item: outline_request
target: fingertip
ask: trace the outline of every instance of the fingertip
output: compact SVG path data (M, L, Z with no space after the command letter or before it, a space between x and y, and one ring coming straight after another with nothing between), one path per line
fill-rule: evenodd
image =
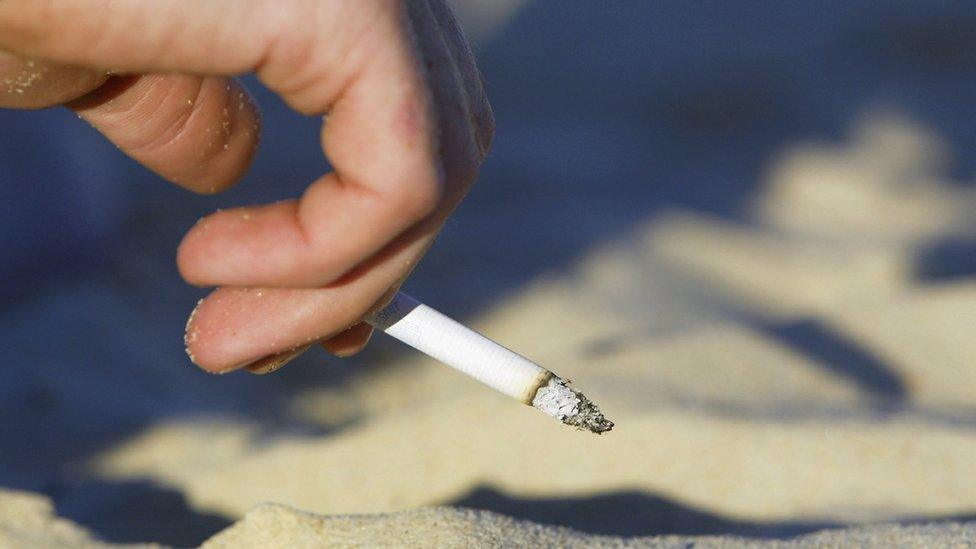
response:
M176 263L178 271L186 283L199 287L207 287L207 281L204 275L205 269L204 265L207 261L206 252L200 242L209 227L208 216L199 220L184 236L177 248L176 255Z
M198 115L202 119L199 123L204 129L190 129L198 134L187 136L187 161L198 165L188 167L185 175L174 175L170 181L199 194L212 195L227 191L240 181L250 167L259 148L262 132L262 118L259 106L245 86L236 80L231 79L216 84L223 85L223 91L217 90L212 93L217 97L202 106ZM208 101L202 92L197 101ZM199 159L193 158L194 150L198 151Z
M254 346L253 336L247 330L242 328L240 318L249 313L262 314L253 301L248 299L249 289L218 289L210 294L207 298L200 300L188 319L184 338L187 354L193 364L207 372L217 374L224 374L250 365L274 352L273 346Z
M176 250L176 263L178 271L186 283L199 287L206 287L207 280L203 275L205 270L203 265L206 261L206 251L202 246L200 242L209 227L209 216L198 220L196 224L187 231Z
M188 283L199 286L281 286L295 277L306 266L300 261L304 255L305 241L295 222L297 205L294 201L284 201L264 206L220 210L202 219L187 232L177 250L177 266L181 275Z
M261 137L261 116L256 103L243 85L232 79L173 74L115 78L98 90L68 105L130 156L165 179L199 194L215 194L227 190L241 179L253 161Z
M191 316L186 328L186 348L192 362L205 371L213 373L225 373L250 366L265 365L274 357L311 346L355 320L352 315L357 314L347 305L337 305L329 292L317 289L251 288L231 287L217 289L201 302Z

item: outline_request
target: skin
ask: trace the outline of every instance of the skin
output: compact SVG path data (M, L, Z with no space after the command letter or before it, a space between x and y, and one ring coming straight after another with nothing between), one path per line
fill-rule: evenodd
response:
M254 73L297 112L326 117L321 136L322 148L334 170L311 183L301 198L255 207L220 211L203 219L187 233L176 254L180 273L190 284L216 288L193 312L187 325L186 347L193 362L207 371L221 373L245 367L258 373L279 367L317 342L338 356L353 355L368 342L372 329L359 321L390 299L432 243L441 226L475 180L493 135L493 118L471 50L443 0L129 0L0 0L0 108L33 109L65 104L133 158L165 179L196 193L225 191L244 175L253 157L260 137L260 112L236 75Z

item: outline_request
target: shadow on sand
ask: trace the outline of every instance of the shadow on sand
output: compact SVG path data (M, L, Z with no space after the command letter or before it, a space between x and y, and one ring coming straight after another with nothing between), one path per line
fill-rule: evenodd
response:
M91 530L100 540L116 543L136 543L150 541L180 547L196 546L208 538L232 524L228 518L215 514L196 511L190 507L181 493L158 485L150 481L89 481L77 485L53 484L47 487L46 494L53 499L59 515L72 520Z
M823 521L777 521L765 522L740 520L701 510L658 496L638 491L625 491L573 498L518 498L489 487L480 487L455 501L451 505L495 512L517 518L543 524L566 527L585 533L624 537L678 535L692 536L705 535L728 535L760 539L784 539L820 530L845 527L844 523ZM962 521L975 519L969 515L933 518L908 518L897 521L900 525L947 520Z

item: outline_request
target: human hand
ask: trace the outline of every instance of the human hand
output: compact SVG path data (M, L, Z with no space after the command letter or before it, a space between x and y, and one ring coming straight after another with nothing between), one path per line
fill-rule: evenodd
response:
M195 364L214 373L246 367L258 373L279 366L318 342L340 357L354 353L366 344L372 329L360 320L391 297L431 244L440 228L473 182L492 139L493 119L470 48L443 0L127 0L0 0L0 108L41 108L65 103L130 156L163 177L194 192L213 193L227 189L245 173L257 146L260 128L259 113L249 94L233 76L253 72L294 109L308 115L329 115L322 131L322 147L334 170L311 184L301 198L263 206L220 211L203 219L185 237L176 255L181 274L191 285L220 287L199 304L187 324L186 348Z

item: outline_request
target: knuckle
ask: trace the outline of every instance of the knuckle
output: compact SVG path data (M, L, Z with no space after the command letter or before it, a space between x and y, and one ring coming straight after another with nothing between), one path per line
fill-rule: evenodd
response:
M415 182L409 185L404 185L402 190L394 195L392 206L408 217L418 221L426 218L434 213L442 202L444 196L443 185L437 179L426 179L419 183Z

